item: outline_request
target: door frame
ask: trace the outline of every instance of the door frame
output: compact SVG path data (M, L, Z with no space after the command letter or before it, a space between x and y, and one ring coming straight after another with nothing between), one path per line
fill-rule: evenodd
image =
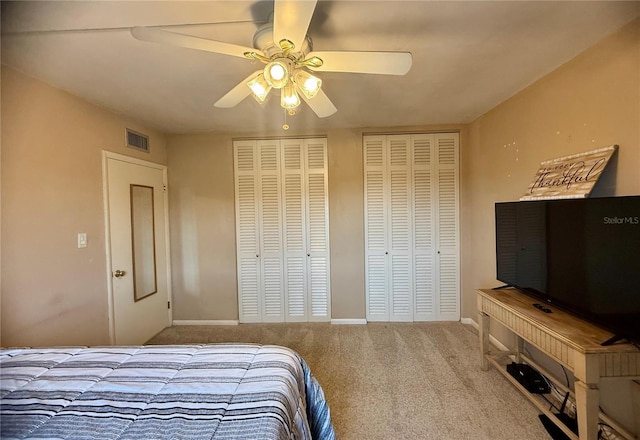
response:
M161 170L163 174L163 183L165 190L163 193L164 202L165 234L165 241L167 293L167 299L172 305L172 291L171 268L169 222L169 218L167 174L167 166L160 164L120 154L105 150L102 150L102 157L103 202L104 214L105 240L106 266L107 292L109 334L110 345L115 345L115 316L113 292L111 235L110 230L109 191L108 160L110 159L122 161L135 165L148 167ZM171 326L173 320L173 307L168 307L168 321Z

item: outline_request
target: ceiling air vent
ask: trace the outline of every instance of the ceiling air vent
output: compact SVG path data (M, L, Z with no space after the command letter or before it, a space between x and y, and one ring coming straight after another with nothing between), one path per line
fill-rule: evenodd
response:
M127 128L126 131L126 138L127 146L138 150L143 151L149 153L149 137L146 135L137 132Z

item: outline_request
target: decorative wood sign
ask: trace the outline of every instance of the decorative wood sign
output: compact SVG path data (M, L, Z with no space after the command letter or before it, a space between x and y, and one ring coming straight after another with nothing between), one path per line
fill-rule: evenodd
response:
M522 196L520 200L558 199L569 198L587 198L613 154L617 151L618 145L613 145L604 148L550 160L542 162L526 194Z

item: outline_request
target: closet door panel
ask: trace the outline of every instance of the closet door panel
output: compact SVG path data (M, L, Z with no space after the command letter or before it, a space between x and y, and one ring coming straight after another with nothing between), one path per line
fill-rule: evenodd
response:
M262 271L261 276L263 291L263 322L284 322L284 302L283 293L284 289L283 272L282 224L280 195L281 191L280 184L279 145L278 141L258 141L260 196L259 201L260 223L260 232L262 248L260 254Z
M412 224L410 164L410 136L406 135L388 136L388 162L386 177L388 184L388 216L387 221L389 234L387 247L389 251L391 308L390 321L413 321L413 274L411 258L413 243Z
M307 320L306 307L306 295L305 280L306 260L302 257L293 257L289 256L285 258L286 272L286 316L285 320L288 322L304 322Z
M389 321L389 299L387 273L387 260L385 255L375 255L370 254L367 258L366 265L366 287L367 295L366 300L367 304L367 321Z
M306 208L307 220L306 224L307 250L308 297L310 302L308 310L308 320L313 321L328 321L330 317L330 306L329 235L327 146L326 139L307 139L305 143L305 167L307 204Z
M437 202L437 211L438 285L439 296L438 309L438 320L460 320L459 251L459 208L458 191L458 134L442 134L436 136L435 141L438 161Z
M387 216L384 169L386 150L386 136L368 136L363 139L365 170L364 194L365 198L365 246L366 316L368 321L389 321L389 288L387 260L388 255L387 244Z
M414 289L415 293L414 312L414 321L432 321L436 319L435 297L436 293L435 258L436 254L435 245L434 206L433 181L433 166L434 148L433 135L415 135L412 137L413 193L414 255Z
M257 198L257 166L256 143L253 141L234 143L236 210L236 235L238 278L239 312L239 318L241 322L260 322L262 318L260 279L259 238Z
M286 306L285 311L285 320L289 322L302 322L307 320L307 307L306 270L307 261L306 252L306 242L305 191L303 172L303 141L298 139L287 139L281 141L282 153L282 161L284 220L284 238L285 290L284 288Z
M413 321L412 295L411 260L408 255L393 255L391 258L391 313L390 320L408 322Z
M255 255L253 259L241 259L239 267L240 269L239 283L240 299L240 322L261 322L260 293L259 269Z
M316 256L310 258L310 295L311 307L309 321L328 321L330 318L330 297L328 294L330 288L329 281L329 269L328 258L320 256Z

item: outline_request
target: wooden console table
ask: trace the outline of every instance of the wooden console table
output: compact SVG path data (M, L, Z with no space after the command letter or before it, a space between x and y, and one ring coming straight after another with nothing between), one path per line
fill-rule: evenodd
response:
M602 378L623 378L636 379L640 378L640 350L631 344L617 344L609 346L601 346L602 342L610 338L612 334L575 316L551 306L544 305L553 311L546 313L534 307L535 299L513 288L499 290L477 290L481 368L486 371L491 363L524 393L544 413L572 439L587 440L598 440L599 406L599 394L598 385ZM574 373L575 380L574 387L579 437L574 434L548 410L538 403L537 398L531 395L509 375L489 351L489 327L491 318L500 323L516 335L517 343L513 354L518 362L521 360L524 341L528 342Z

